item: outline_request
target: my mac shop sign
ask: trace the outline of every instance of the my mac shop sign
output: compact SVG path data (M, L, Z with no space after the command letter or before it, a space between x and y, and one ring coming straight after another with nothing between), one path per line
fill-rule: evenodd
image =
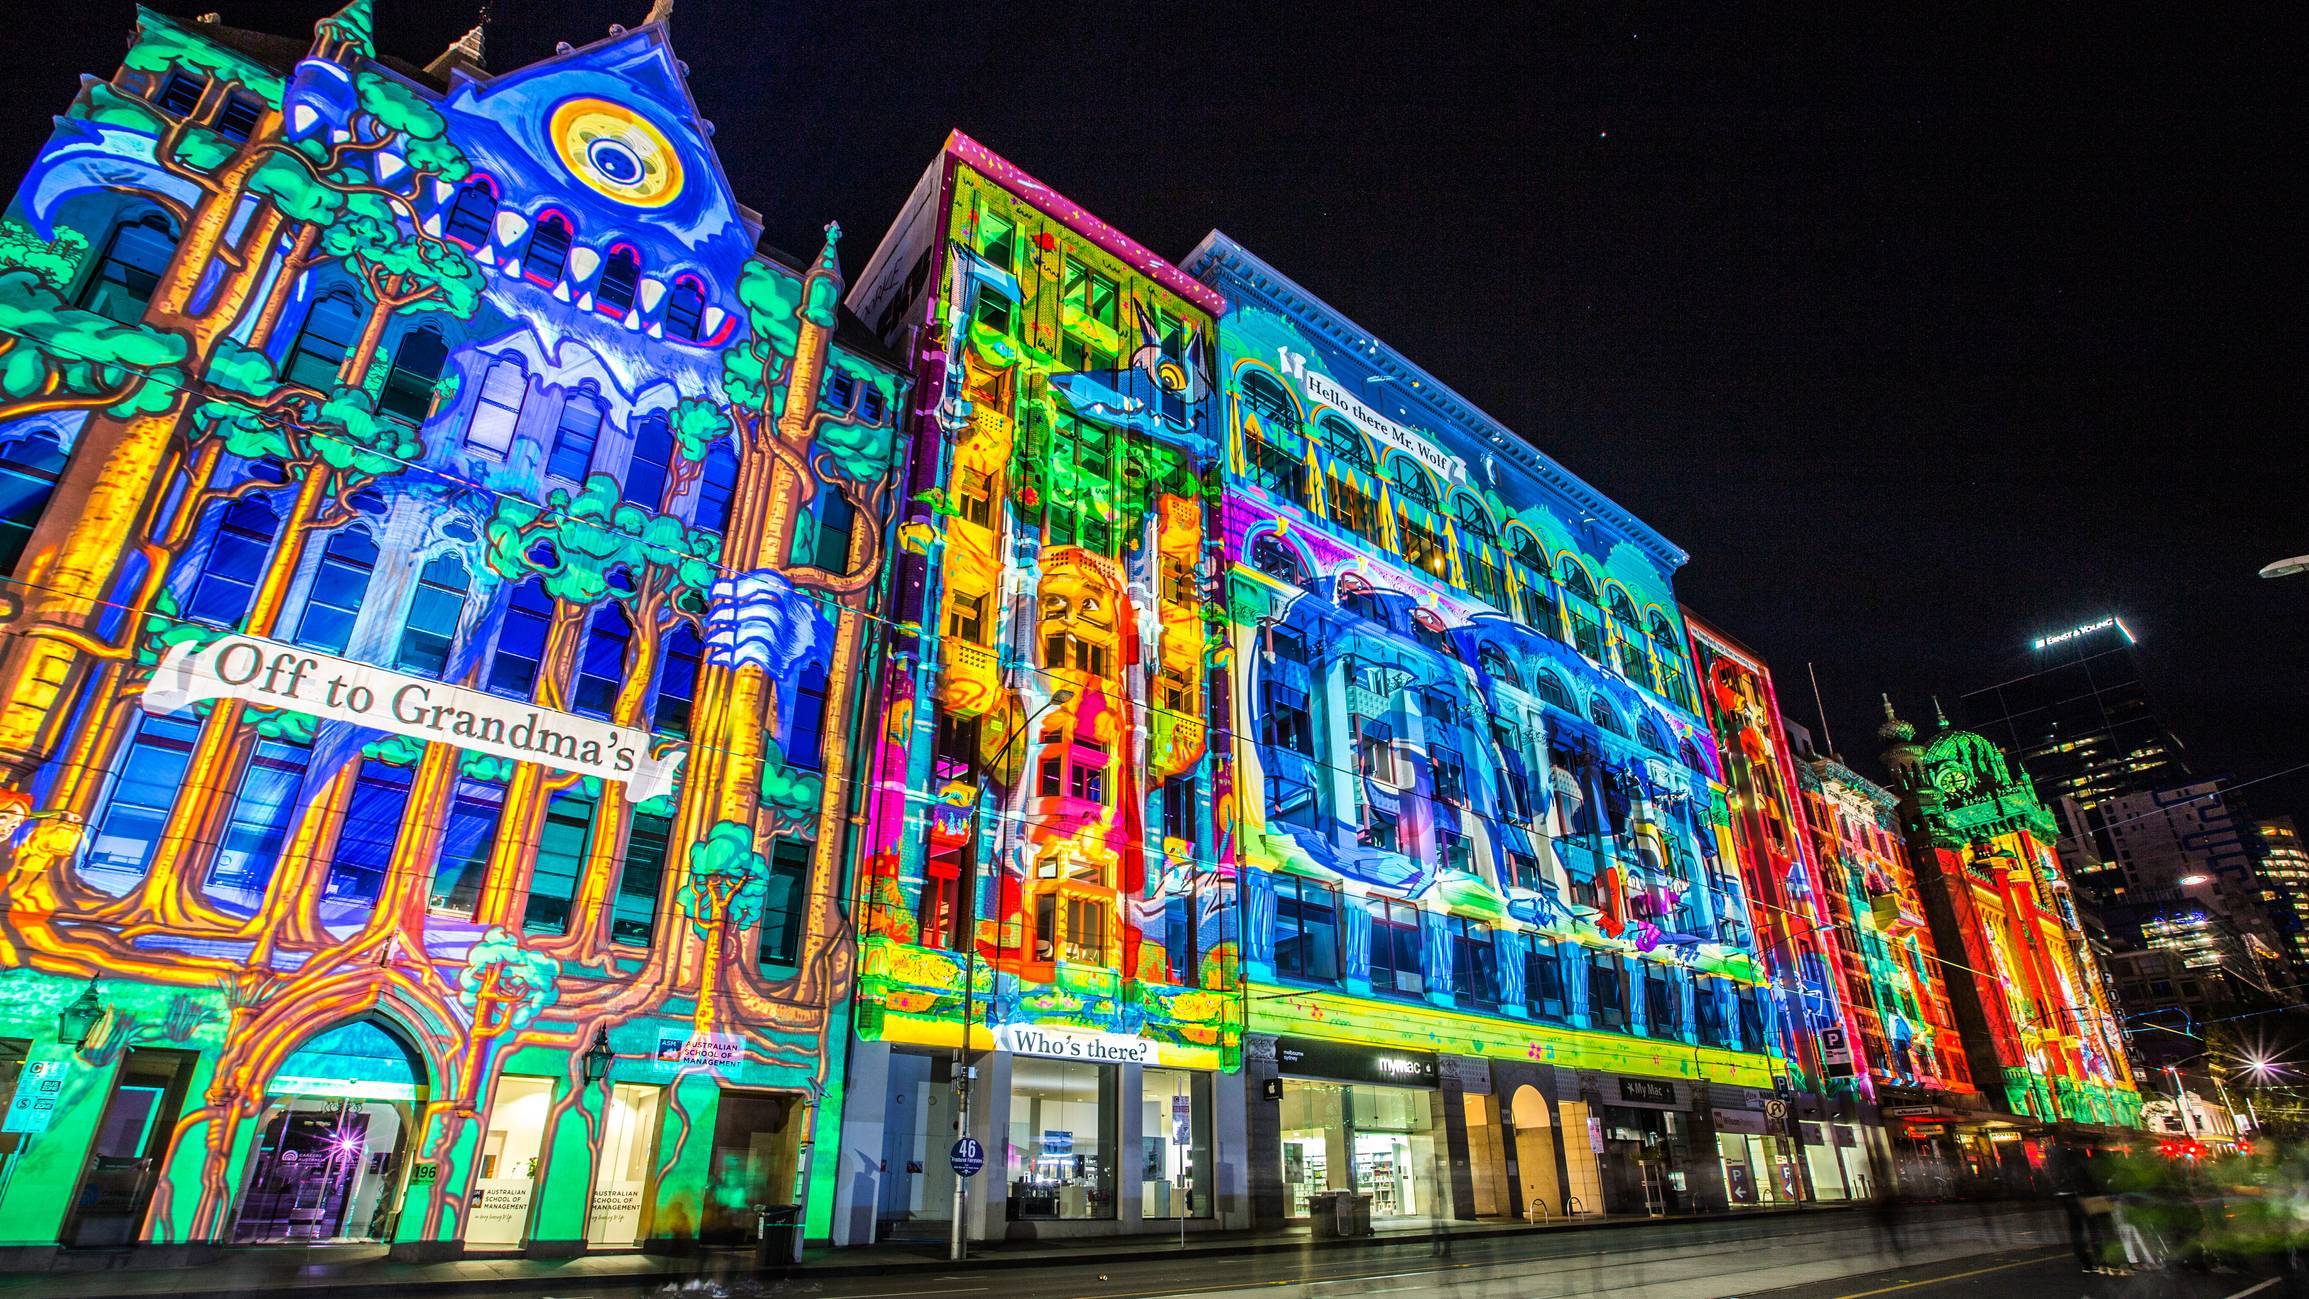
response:
M1351 1045L1304 1038L1279 1037L1276 1046L1277 1071L1283 1075L1434 1089L1440 1084L1437 1057L1432 1053Z

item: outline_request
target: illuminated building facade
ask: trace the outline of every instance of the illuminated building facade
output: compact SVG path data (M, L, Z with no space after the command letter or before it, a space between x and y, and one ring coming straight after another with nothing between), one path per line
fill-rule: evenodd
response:
M990 1153L965 1209L974 1238L1241 1225L1238 1068L1242 1009L1236 975L1229 750L1212 740L1210 718L1224 716L1224 625L1211 616L1216 468L1209 367L1219 296L959 133L948 140L861 275L851 303L918 367L908 435L915 453L896 559L893 654L877 684L861 872L854 1096L887 1095L847 1116L839 1240L951 1229L955 1184L945 1156L957 1124L957 1067L976 1070L967 1126Z
M2277 817L2254 821L2248 844L2255 860L2255 872L2272 897L2266 899L2276 916L2288 956L2297 964L2309 965L2309 844L2304 841L2292 817Z
M1721 754L1725 813L1718 825L1725 859L1735 863L1745 883L1756 952L1771 981L1790 1087L1811 1130L1798 1128L1811 1193L1826 1199L1851 1194L1865 1173L1865 1143L1873 1143L1873 1129L1859 1126L1874 1092L1862 1035L1847 1003L1847 990L1867 975L1848 966L1833 923L1833 906L1844 880L1817 861L1799 790L1794 750L1785 728L1769 669L1755 653L1686 611L1701 709ZM1846 1167L1844 1149L1862 1169Z
M6 802L0 1041L18 1071L0 1241L27 1262L58 1247L137 1246L192 1255L230 1244L381 1241L418 1260L477 1250L548 1254L751 1237L754 1203L803 1203L825 1231L851 958L838 904L848 832L847 742L892 493L904 379L840 314L834 242L799 267L755 255L760 222L730 194L660 21L494 76L479 70L477 34L422 73L376 55L366 0L355 0L303 42L143 13L122 69L85 83L8 207L0 280L7 635L0 662L0 782Z
M1697 718L1671 575L1685 557L1663 538L1239 244L1214 232L1185 264L1226 298L1219 358L1230 727L1236 759L1251 1203L1258 1222L1305 1218L1335 1192L1368 1195L1374 1217L1517 1217L1756 1204L1794 1195L1762 1114L1776 1063L1740 883L1717 838L1716 750Z
M1973 1081L1998 1109L2022 1122L2135 1126L2140 1104L2108 986L2078 917L2053 844L2054 823L2028 776L1982 735L1946 725L1922 744L1909 724L1893 715L1879 729L1911 859L1950 986L1951 998ZM2003 1142L1996 1151L2002 1160L2022 1161L2027 1143Z

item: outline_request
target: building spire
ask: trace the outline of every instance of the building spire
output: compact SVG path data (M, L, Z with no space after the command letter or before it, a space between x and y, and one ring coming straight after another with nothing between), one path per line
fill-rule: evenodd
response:
M450 70L463 70L475 75L485 74L485 29L490 17L488 6L484 5L478 14L476 23L425 67L427 73L446 80Z
M1937 694L1932 696L1937 728L1945 730L1950 728L1951 724L1945 713Z

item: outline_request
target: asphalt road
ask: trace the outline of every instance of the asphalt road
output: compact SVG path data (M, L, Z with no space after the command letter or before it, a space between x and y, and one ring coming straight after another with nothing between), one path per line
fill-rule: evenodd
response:
M581 1287L554 1299L622 1299L641 1294L723 1296L733 1299L1151 1299L1362 1299L1366 1296L1448 1296L1452 1299L1570 1299L1575 1296L1623 1296L1629 1299L1749 1299L1769 1293L1824 1299L1866 1293L1935 1294L1910 1280L1962 1285L1969 1270L2009 1262L2015 1274L2050 1256L2068 1263L2065 1233L2058 1215L2031 1208L1949 1206L1909 1211L1902 1219L1898 1252L1883 1222L1867 1212L1662 1224L1611 1231L1451 1238L1350 1249L1309 1248L1270 1254L1147 1256L1024 1267L937 1270L857 1278L808 1278L766 1284L694 1282L682 1287ZM2034 1293L2000 1288L1946 1291L1952 1295ZM2066 1299L2056 1286L2033 1299ZM2203 1299L2224 1299L2229 1292L2213 1288Z
M2117 1277L2083 1273L2066 1246L2053 1249L2020 1249L1904 1267L1827 1282L1745 1294L1740 1299L1986 1299L2025 1296L2029 1299L2290 1299L2300 1293L2263 1269L2209 1274L2184 1270L2155 1270Z

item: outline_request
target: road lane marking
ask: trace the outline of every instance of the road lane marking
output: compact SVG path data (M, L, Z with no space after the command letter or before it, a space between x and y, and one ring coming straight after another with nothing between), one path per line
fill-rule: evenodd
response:
M2271 1277L2248 1288L2226 1297L2226 1299L2243 1299L2277 1284L2283 1278L2277 1277Z
M2043 1262L2057 1256L2053 1251L2039 1256L1965 1271L1901 1282L1883 1287L1836 1296L1836 1299L1865 1299L1869 1296L1882 1295L1920 1286L1938 1284L1953 1280L1988 1274Z

